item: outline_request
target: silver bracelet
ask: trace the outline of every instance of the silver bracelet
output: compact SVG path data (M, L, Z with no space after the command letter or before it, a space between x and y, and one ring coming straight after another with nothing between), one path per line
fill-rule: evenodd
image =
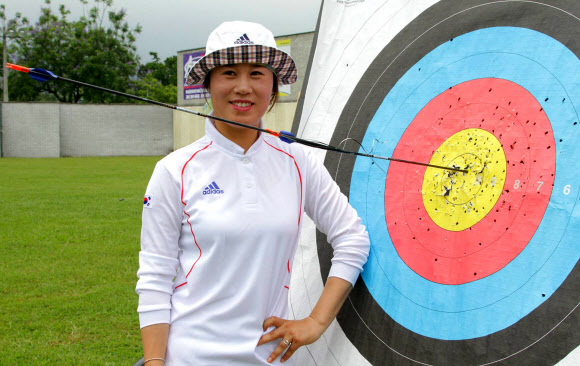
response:
M150 361L156 360L160 360L164 362L165 364L165 359L163 358L150 358L146 360L145 359L144 364L145 364Z

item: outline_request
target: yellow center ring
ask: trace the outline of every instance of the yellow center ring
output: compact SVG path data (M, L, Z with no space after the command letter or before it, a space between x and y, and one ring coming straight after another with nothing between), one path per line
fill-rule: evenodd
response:
M497 138L489 132L482 129L470 128L461 131L451 136L441 144L430 159L430 164L467 169L467 173L449 171L428 167L425 172L422 188L423 203L430 218L441 228L452 231L462 231L476 224L488 214L496 203L502 192L506 177L506 158L501 144Z

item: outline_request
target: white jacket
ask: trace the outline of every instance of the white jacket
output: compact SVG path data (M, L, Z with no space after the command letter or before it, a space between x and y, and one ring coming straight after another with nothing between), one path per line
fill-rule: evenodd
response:
M323 166L306 150L296 144L287 144L263 133L245 154L242 148L220 134L210 121L206 119L206 135L192 144L174 152L158 162L147 188L143 210L139 278L136 290L139 295L138 309L141 327L158 323L171 323L165 366L200 365L266 365L266 359L281 340L255 347L263 333L262 324L269 316L288 317L288 294L292 264L298 241L303 211L312 218L320 231L325 232L335 252L329 276L340 277L354 284L368 256L369 239L360 219Z

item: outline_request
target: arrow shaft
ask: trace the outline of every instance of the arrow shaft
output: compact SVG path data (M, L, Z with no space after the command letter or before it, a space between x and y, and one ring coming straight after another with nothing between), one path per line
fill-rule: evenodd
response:
M406 160L384 157L344 150L336 147L315 141L311 141L299 138L288 132L283 131L278 132L233 121L222 118L216 116L212 116L183 108L170 104L149 99L99 86L78 81L55 75L51 72L46 70L30 68L12 64L7 64L8 67L15 70L28 73L35 79L40 81L59 80L80 86L90 88L136 100L191 114L224 122L230 124L251 129L269 134L278 137L286 142L295 142L312 147L345 154L399 162L412 164L430 167L467 173L465 170Z

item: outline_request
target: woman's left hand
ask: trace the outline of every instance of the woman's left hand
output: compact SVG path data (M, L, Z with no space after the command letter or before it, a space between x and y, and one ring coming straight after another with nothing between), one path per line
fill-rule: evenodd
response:
M263 326L264 331L270 327L275 325L276 329L263 335L258 342L258 346L272 341L276 339L283 339L280 343L269 357L267 361L269 363L273 362L285 349L286 351L280 361L284 362L290 358L297 349L301 346L310 344L318 340L327 328L311 317L308 317L301 320L286 320L276 317L270 317L264 321Z

